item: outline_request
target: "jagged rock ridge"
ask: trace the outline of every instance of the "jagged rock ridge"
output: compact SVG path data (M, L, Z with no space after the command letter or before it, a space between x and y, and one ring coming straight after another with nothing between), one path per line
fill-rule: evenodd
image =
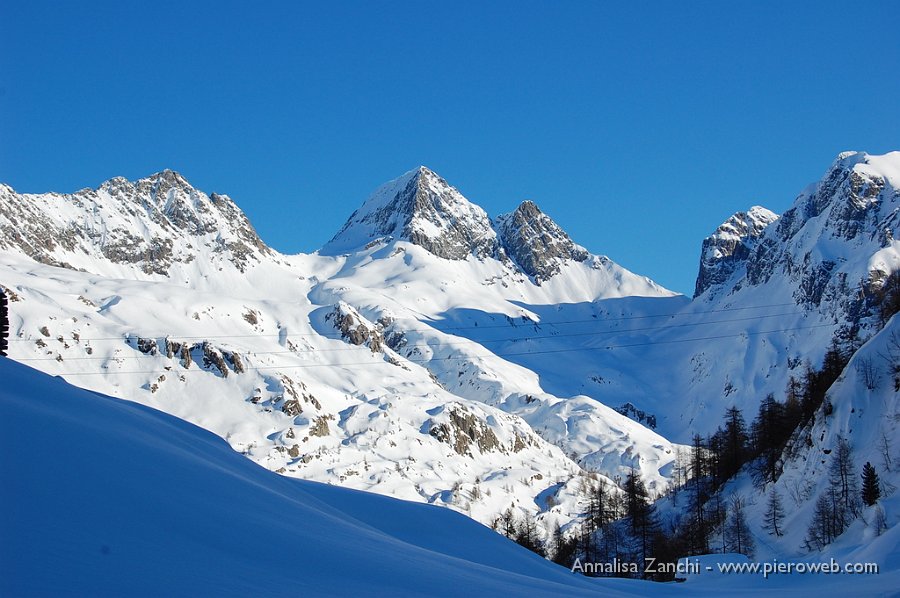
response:
M500 216L496 221L496 226L505 251L525 273L532 277L539 283L550 278L560 271L560 265L567 260L582 262L588 259L590 255L586 249L575 244L563 230L531 201L524 201L513 213Z
M348 220L342 228L320 252L324 256L360 251L395 240L402 240L422 247L434 255L451 260L480 259L497 259L512 270L522 272L538 285L557 275L565 264L587 262L592 256L586 249L574 243L567 233L531 201L525 201L512 213L501 215L493 223L483 209L472 203L434 172L423 166L381 186ZM607 258L597 257L593 266L598 269L611 265Z
M735 270L739 264L745 267L745 275L729 280L717 276L716 268L706 269L702 265L696 288L707 297L720 293L732 294L744 287L760 287L777 279L785 282L778 285L790 292L790 299L801 306L818 307L827 304L827 311L854 322L864 313L870 296L887 274L900 268L900 246L894 239L894 232L900 224L900 151L874 156L861 152L846 152L839 155L821 180L805 189L776 223L762 229L754 240L753 227L739 241L744 247L732 254L730 269ZM704 241L704 259L708 247Z
M489 218L482 208L470 202L434 172L422 166L382 186L350 217L341 230L323 249L323 253L332 254L360 249L369 243L384 237L401 238L423 247L436 256L453 260L462 260L472 255L483 258L497 255L499 244Z
M272 252L261 240L244 214L228 196L216 194L207 195L193 187L178 173L166 170L133 183L121 177L110 179L96 189L86 189L70 194L18 194L6 184L0 186L0 249L17 249L38 262L75 269L84 269L98 258L116 265L137 266L144 274L169 275L174 264L192 264L201 254L208 254L209 261L230 263L241 272Z
M700 270L697 278L694 296L698 296L712 286L722 284L728 280L737 267L745 262L767 227L778 219L777 215L764 207L756 206L745 212L737 212L716 229L714 233L702 242Z

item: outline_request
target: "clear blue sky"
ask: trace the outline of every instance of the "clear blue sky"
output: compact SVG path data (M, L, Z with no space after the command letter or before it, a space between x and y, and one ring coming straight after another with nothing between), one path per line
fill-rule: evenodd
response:
M283 252L313 251L323 244L376 186L422 163L434 169L492 215L511 210L523 199L533 199L581 244L677 291L692 293L701 240L734 211L759 203L781 213L806 184L819 178L838 152L852 148L878 153L900 148L900 2L318 2L111 2L49 2L0 0L0 179L22 192L73 191L119 175L134 179L167 167L180 171L199 189L230 194L247 213L265 241Z

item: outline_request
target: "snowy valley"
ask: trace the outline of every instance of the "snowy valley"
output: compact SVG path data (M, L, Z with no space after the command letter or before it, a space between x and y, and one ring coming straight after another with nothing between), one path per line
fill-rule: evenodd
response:
M883 568L870 590L889 594L898 569L898 511L900 325L888 310L900 263L900 151L877 156L848 151L781 216L759 206L734 215L703 242L695 298L684 297L579 245L532 201L493 218L431 170L419 167L378 188L324 247L314 254L284 255L267 246L229 196L197 190L180 174L168 170L134 182L120 178L71 194L22 195L0 184L0 282L9 300L10 348L2 376L16 381L2 402L17 474L27 480L28 451L22 430L47 426L36 463L53 463L45 445L54 441L89 442L119 469L133 458L149 469L158 452L181 451L179 463L198 459L209 476L220 458L243 485L257 484L284 502L284 519L265 518L273 544L249 542L250 553L277 546L285 553L314 532L295 530L296 519L359 521L342 532L368 541L367 555L395 549L398 533L362 515L369 503L435 527L427 542L454 528L477 556L450 551L451 565L423 564L454 578L467 567L504 569L510 588L529 586L534 593L644 592L651 586L577 579L454 514L271 475L237 459L206 433L141 407L98 398L9 362L15 361L88 390L157 409L212 432L255 463L284 476L449 508L491 527L508 517L535 525L534 536L549 545L554 534L581 534L599 484L621 495L628 479L640 479L664 523L675 529L689 504L692 444L715 434L728 408L740 410L749 425L768 394L780 405L811 370L823 368L832 349L842 356L841 369L797 428L791 429L772 457L777 475L762 480L749 460L721 484L720 497L740 497L755 540L756 558L876 560ZM855 480L866 461L876 465L884 492L878 506L863 509L826 545L810 547L807 536L818 498L828 491L829 463L842 438L853 447L850 468ZM781 535L764 531L767 497L778 492L789 510ZM238 514L216 505L208 521L261 517L265 497L255 497ZM398 553L429 560L420 551L443 551L404 536ZM474 575L471 587L497 593L506 582L485 586L495 569ZM429 591L430 574L395 589ZM220 479L209 482L237 501L244 494ZM346 513L308 507L307 501L346 505ZM183 491L196 507L202 483ZM122 499L133 500L139 487L125 484ZM849 591L843 581L826 589L835 595ZM712 538L707 550L734 552ZM353 590L349 586L314 589L327 594ZM68 454L66 472L85 465ZM655 585L659 592L679 592L679 587ZM533 570L540 583L517 577ZM748 592L774 587L749 583Z

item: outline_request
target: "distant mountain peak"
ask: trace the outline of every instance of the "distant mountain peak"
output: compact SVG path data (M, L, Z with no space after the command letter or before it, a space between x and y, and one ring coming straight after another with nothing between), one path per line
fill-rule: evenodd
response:
M378 238L388 237L405 240L422 247L438 257L454 260L463 260L472 255L483 259L497 254L498 241L485 211L465 198L460 192L435 172L424 166L420 166L378 188L348 220L342 228L322 250L323 254L337 254L361 249Z
M864 304L867 290L897 268L899 262L894 234L900 225L900 152L875 155L864 152L842 152L835 159L820 180L806 187L795 200L793 206L774 221L774 215L762 209L737 214L720 226L713 235L704 241L696 294L706 293L707 299L719 293L733 294L745 287L758 287L778 279L785 299L793 300L799 305L821 307L824 301L837 314L852 321L860 318L867 308Z
M559 272L563 262L570 260L581 262L586 260L591 255L584 248L575 244L564 230L560 227L531 200L525 200L512 213L499 216L495 221L504 249L523 271L530 276L539 284Z
M10 188L0 189L0 249L15 249L40 262L75 269L94 269L103 262L136 267L145 274L170 275L172 266L195 268L219 268L219 262L229 262L242 271L272 252L261 240L244 214L227 196L214 194L209 196L193 187L181 174L167 169L132 182L121 176L108 179L96 189L87 188L71 194L46 193L20 195Z
M778 215L761 206L753 206L748 210L735 213L719 226L712 235L704 239L701 252L701 263L696 283L694 297L698 296L713 286L722 284L728 280L739 265L745 262L767 227L778 219Z

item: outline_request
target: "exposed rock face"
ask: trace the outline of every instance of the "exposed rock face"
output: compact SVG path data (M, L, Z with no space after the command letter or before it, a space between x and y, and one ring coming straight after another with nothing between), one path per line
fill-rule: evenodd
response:
M237 375L245 372L243 361L238 353L232 351L219 349L209 342L205 341L199 343L179 342L166 337L164 344L166 357L170 359L180 359L182 367L188 369L197 359L204 369L218 371L223 378L227 378L229 374L229 363L232 369ZM158 354L156 339L137 338L136 348L143 353L150 355Z
M156 339L146 338L139 337L136 342L136 346L138 350L145 354L150 355L155 355L158 353L158 349Z
M286 375L282 375L279 381L279 385L281 392L273 399L276 405L280 403L280 410L288 416L295 417L303 413L304 411L301 401L313 406L317 410L321 410L321 405L314 395L308 392L306 385L301 381L295 381Z
M539 284L559 272L561 264L568 260L583 262L590 256L587 250L575 244L563 230L531 201L525 201L513 212L497 218L496 225L503 247L507 255L512 258L521 269Z
M497 237L484 210L470 202L434 172L423 166L379 188L348 220L342 229L323 249L324 254L333 254L360 249L370 246L380 238L394 238L406 240L424 248L436 256L452 260L463 260L471 256L484 258L496 255L499 248Z
M85 189L72 194L18 194L7 185L0 185L0 249L17 250L41 263L77 269L79 263L97 262L96 258L120 265L134 265L145 274L168 275L175 264L189 264L200 254L206 254L203 261L228 262L242 272L261 257L272 253L259 237L242 211L226 196L213 193L209 196L193 187L178 173L166 170L134 182L118 177L109 180L96 189Z
M590 264L593 269L617 270L618 266L602 256L593 256L584 248L574 243L566 233L531 201L525 201L512 213L500 216L492 223L483 209L471 203L437 174L423 166L382 186L350 217L342 228L320 252L324 255L338 255L370 250L376 251L389 243L401 241L420 246L435 256L451 260L499 260L510 271L527 275L537 286L558 274L565 263L594 261ZM404 247L394 247L391 257L405 251ZM653 282L644 279L641 285ZM492 284L499 279L490 279Z
M341 333L341 337L351 344L359 346L365 345L374 353L381 351L384 343L384 339L380 325L373 324L360 315L355 309L341 301L326 318L334 323L335 328Z
M802 192L791 207L776 222L764 227L755 240L753 236L766 218L722 225L730 229L714 242L704 244L704 258L696 288L708 298L716 294L732 294L743 288L770 285L772 299L779 300L787 299L806 308L815 308L840 320L855 325L871 306L871 294L890 272L900 269L900 243L894 240L894 232L900 225L900 152L892 152L878 157L859 152L847 152L839 155L823 178ZM723 254L721 259L706 259L717 252ZM736 270L739 266L745 268L743 276ZM737 273L733 276L727 274L729 267Z
M703 241L700 268L696 284L694 296L698 296L712 286L724 284L740 265L744 264L768 226L778 219L777 215L763 207L755 206L745 212L737 212L716 229L714 233Z
M330 429L328 424L328 420L333 418L333 416L322 415L317 417L310 426L309 432L310 436L317 437L324 437L330 435Z
M473 444L482 452L488 452L501 449L501 444L491 428L462 405L452 405L441 413L440 421L430 420L429 435L440 441L450 445L457 454L472 456L471 448ZM516 436L517 442L522 441Z
M218 370L222 377L227 378L229 373L229 371L221 352L209 343L207 342L202 342L201 347L203 358L203 365L205 369L214 368Z

